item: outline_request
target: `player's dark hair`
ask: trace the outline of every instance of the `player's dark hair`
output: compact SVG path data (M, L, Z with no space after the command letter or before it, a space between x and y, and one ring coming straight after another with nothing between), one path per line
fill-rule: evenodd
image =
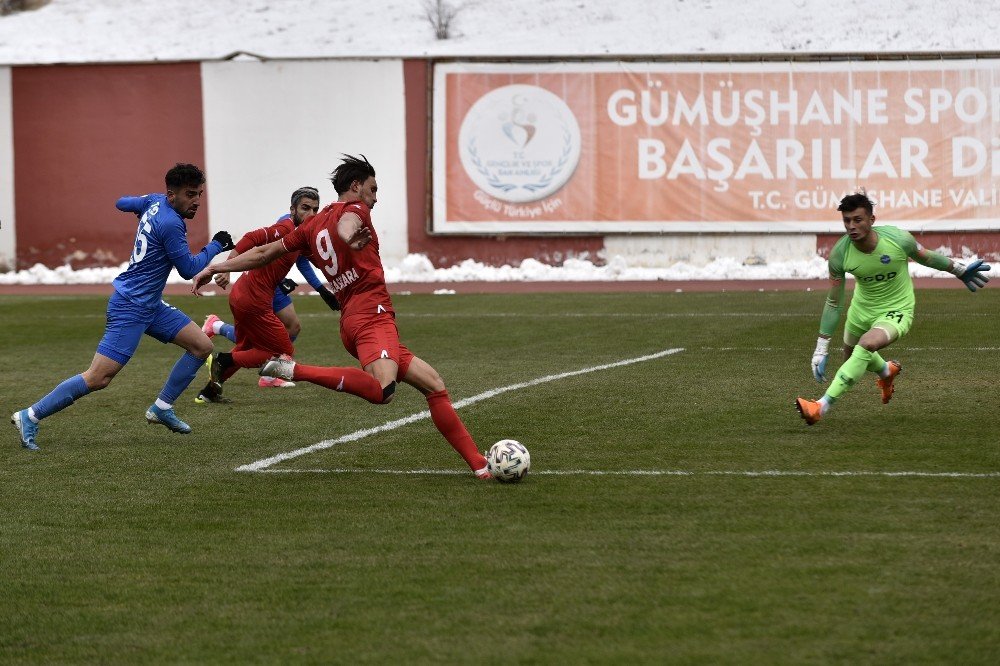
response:
M319 193L317 188L309 186L303 186L294 191L291 196L291 207L296 207L301 199L306 198L315 199L318 203L320 199Z
M847 212L855 210L859 208L864 208L869 215L873 214L873 208L875 204L868 198L866 192L860 192L843 197L837 209L840 212Z
M373 167L368 161L366 157L362 154L360 158L349 155L343 154L343 160L330 175L331 181L338 195L347 192L354 181L362 182L376 175Z
M178 163L165 174L165 185L168 190L175 191L184 187L197 187L205 184L205 176L201 169L195 165L187 163Z

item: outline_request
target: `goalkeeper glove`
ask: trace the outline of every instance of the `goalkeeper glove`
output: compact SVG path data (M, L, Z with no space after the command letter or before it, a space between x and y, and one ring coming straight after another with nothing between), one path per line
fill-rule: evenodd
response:
M321 285L317 290L317 291L331 310L338 311L341 309L340 303L336 297L331 291Z
M954 260L951 272L963 282L970 291L974 292L979 288L985 287L989 279L984 273L990 270L992 266L984 264L982 260L977 260L967 266L960 262Z
M830 338L820 337L817 340L816 348L813 355L811 364L813 375L817 382L822 383L826 381L825 370L828 357L828 350Z
M212 240L218 242L222 247L223 251L234 249L235 246L231 236L227 231L220 231L215 234Z
M279 283L279 288L283 294L287 295L293 292L297 286L296 282L289 278L286 278Z

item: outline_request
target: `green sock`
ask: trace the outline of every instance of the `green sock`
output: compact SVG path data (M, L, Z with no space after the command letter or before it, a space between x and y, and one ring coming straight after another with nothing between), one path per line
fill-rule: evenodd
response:
M858 345L854 350L850 358L839 368L833 381L826 395L831 399L836 400L849 390L859 377L864 375L872 361L873 353Z
M871 359L867 366L867 371L877 374L881 373L885 367L886 363L878 352L871 352Z

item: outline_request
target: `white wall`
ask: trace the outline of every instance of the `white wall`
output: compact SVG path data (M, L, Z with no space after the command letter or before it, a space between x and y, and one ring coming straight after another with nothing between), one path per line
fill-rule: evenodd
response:
M619 255L626 259L630 266L657 268L669 267L678 262L704 266L719 258L730 258L747 263L771 263L781 261L807 261L817 255L817 237L813 234L797 234L682 234L657 236L643 235L609 235L604 238L605 251L607 258Z
M212 234L226 228L236 240L246 231L272 223L288 210L290 193L302 185L319 187L323 206L337 197L327 175L339 164L341 153L366 155L376 169L380 195L372 215L384 261L397 261L406 255L406 155L403 69L401 60L380 61L289 61L273 62L239 61L202 64L202 73L207 189Z
M0 67L0 269L13 268L15 255L14 207L13 138L11 72L10 67Z

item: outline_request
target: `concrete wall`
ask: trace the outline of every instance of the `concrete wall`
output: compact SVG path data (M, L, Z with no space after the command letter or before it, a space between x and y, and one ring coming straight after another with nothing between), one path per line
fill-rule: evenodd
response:
M51 267L68 263L75 266L116 265L128 260L135 235L136 217L117 211L114 205L119 196L164 191L163 174L176 162L204 163L200 69L197 63L180 64L16 67L12 70L14 179L17 259L21 268L41 262ZM201 213L188 225L190 243L198 249L208 241L207 216Z
M517 263L528 257L556 264L569 257L601 258L622 255L635 265L664 266L679 261L701 264L717 257L770 261L803 258L827 251L837 236L806 234L752 234L439 236L427 232L434 205L430 192L432 132L430 123L432 64L424 60L248 61L0 68L0 268L14 256L20 269L39 262L52 266L116 265L126 260L135 233L134 219L113 209L118 195L163 191L163 172L178 160L204 165L208 176L206 205L189 227L190 242L196 251L219 229L228 229L236 238L287 213L290 192L301 185L318 186L325 204L336 197L327 177L343 153L367 155L377 170L380 190L373 216L385 260L390 264L410 253L425 253L436 266L449 266L470 257L491 264ZM965 247L993 258L1000 257L1000 233L925 233L920 241L932 248L945 247L960 255Z
M315 61L203 63L202 68L206 157L210 191L209 208L213 231L226 228L236 240L245 232L269 224L288 211L290 193L304 184L319 188L323 205L337 198L327 176L339 163L341 154L364 154L375 167L379 186L378 201L372 215L384 260L393 261L406 256L406 168L402 62L388 61Z
M0 270L6 270L14 266L15 248L14 183L11 72L10 67L0 67Z

